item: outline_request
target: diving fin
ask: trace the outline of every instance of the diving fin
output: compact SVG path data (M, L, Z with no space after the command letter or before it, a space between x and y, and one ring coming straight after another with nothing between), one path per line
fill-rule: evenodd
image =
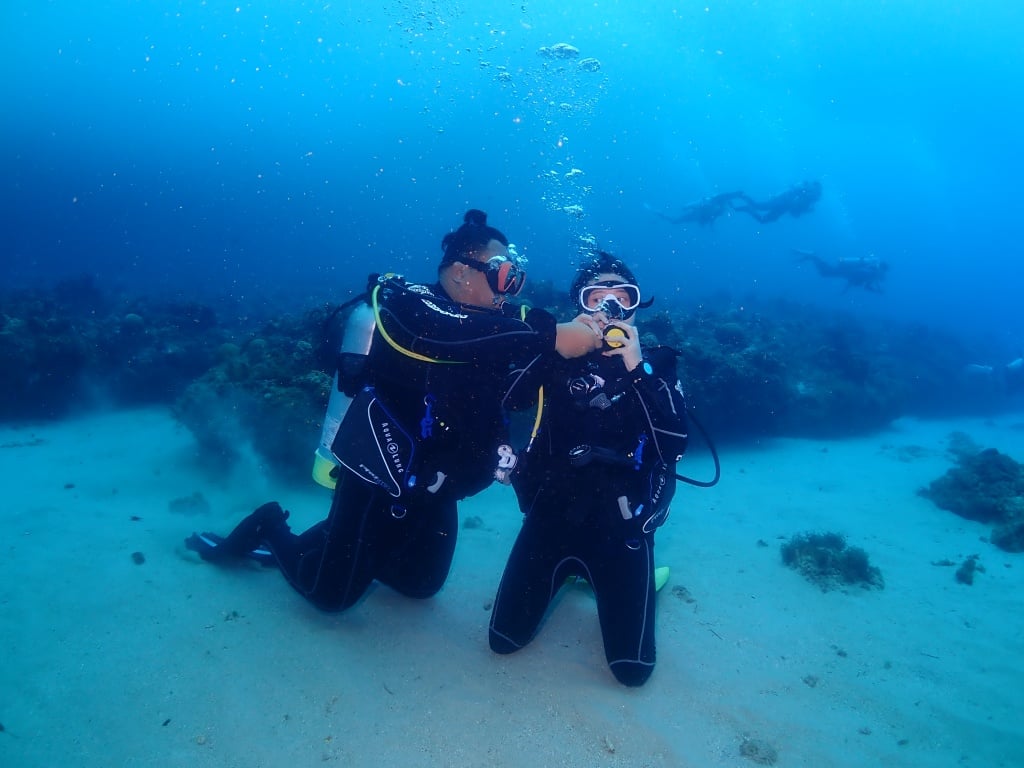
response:
M654 568L654 579L656 592L661 591L670 578L670 566L662 566ZM586 579L581 576L571 576L566 581L567 584L581 584L588 587L590 586Z
M194 533L184 540L186 548L197 553L204 560L208 562L220 562L237 557L228 547L224 547L225 538L209 532ZM268 567L276 564L274 556L268 547L261 545L247 552L243 556Z
M661 566L654 569L655 587L656 591L660 591L665 585L669 579L670 575L670 567L666 566Z

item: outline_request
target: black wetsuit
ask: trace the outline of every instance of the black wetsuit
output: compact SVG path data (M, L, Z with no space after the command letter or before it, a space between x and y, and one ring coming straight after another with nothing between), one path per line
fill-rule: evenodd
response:
M525 517L502 578L493 609L489 635L491 649L499 653L513 653L533 640L553 598L570 576L584 577L594 590L607 660L617 679L627 685L642 685L652 672L655 659L654 529L663 522L674 491L674 466L686 447L684 400L676 387L675 352L664 347L647 353L654 374L644 373L642 366L628 373L620 357L604 357L598 352L577 360L563 360L547 355L534 366L544 385L543 427L529 451L523 453L512 481ZM517 387L537 384L526 375Z
M328 518L297 536L284 523L260 526L261 543L270 548L282 573L295 589L320 609L339 612L355 604L375 579L412 598L429 598L443 586L449 572L458 531L457 501L482 490L493 480L499 444L507 441L507 429L501 405L510 369L554 348L557 322L549 313L532 308L521 321L519 306L506 305L499 309L482 309L456 305L439 286L405 285L391 282L380 293L380 323L375 330L364 380L416 441L415 484L397 497L341 468ZM381 327L395 343L411 353L431 358L432 363L404 355L382 337ZM423 420L429 421L429 430L421 430ZM345 418L355 417L353 405Z
M735 211L747 213L761 223L768 223L776 221L787 213L795 218L812 210L813 206L821 197L821 182L803 182L761 202L757 201L747 195L741 193L737 196L744 200L745 205L739 206L733 206Z
M702 226L711 225L731 208L732 200L745 197L742 191L736 191L703 198L698 201L686 205L677 217L658 212L655 212L657 216L675 224L695 222Z

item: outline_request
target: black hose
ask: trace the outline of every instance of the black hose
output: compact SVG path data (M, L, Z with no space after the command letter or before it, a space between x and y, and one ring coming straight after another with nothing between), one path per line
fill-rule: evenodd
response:
M707 444L715 466L715 473L713 479L709 481L702 481L674 473L674 477L678 480L697 487L707 488L712 487L718 483L721 475L721 468L718 453L714 444L704 427L696 417L692 411L688 411L688 415L696 426Z

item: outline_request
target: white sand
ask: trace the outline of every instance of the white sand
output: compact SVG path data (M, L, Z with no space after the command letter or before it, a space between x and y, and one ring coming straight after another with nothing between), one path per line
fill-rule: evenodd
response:
M568 589L535 644L511 657L495 657L487 647L488 606L520 520L510 492L498 487L463 505L463 516L480 515L485 527L463 530L451 578L438 598L412 602L379 587L346 615L322 615L297 596L276 572L256 566L225 570L199 562L180 542L193 529L225 531L260 502L276 498L292 511L297 528L325 515L329 499L311 483L300 490L273 484L252 463L224 478L217 468L198 464L190 434L159 409L96 416L61 425L0 429L0 474L5 492L0 514L5 539L0 560L0 723L0 763L4 766L307 766L323 762L367 766L755 766L739 752L745 737L773 745L779 766L1024 766L1024 610L1024 556L1005 554L984 541L989 529L938 509L914 492L949 468L944 436L957 428L1024 461L1024 432L1014 418L936 423L904 421L885 434L849 441L779 440L745 451L725 450L723 483L709 491L680 486L672 517L659 534L658 560L674 571L659 603L659 665L647 686L630 691L616 683L604 663L593 600L583 587ZM780 564L779 543L797 532L844 532L885 574L885 591L822 592ZM953 568L931 564L975 553L985 569L970 587L954 582ZM168 510L170 501L199 491L210 503L210 513L190 516ZM683 470L706 476L711 468L696 450Z

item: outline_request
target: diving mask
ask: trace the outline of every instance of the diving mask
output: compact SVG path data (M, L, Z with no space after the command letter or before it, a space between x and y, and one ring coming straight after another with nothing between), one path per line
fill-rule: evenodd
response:
M603 281L581 288L579 296L579 302L584 311L590 313L603 312L609 320L625 320L631 317L640 305L640 288L634 284L611 281Z
M484 273L492 290L495 294L517 296L525 285L526 273L524 267L525 259L519 259L516 253L514 245L509 244L508 249L510 258L500 255L496 255L484 262L471 259L466 262L471 268Z

